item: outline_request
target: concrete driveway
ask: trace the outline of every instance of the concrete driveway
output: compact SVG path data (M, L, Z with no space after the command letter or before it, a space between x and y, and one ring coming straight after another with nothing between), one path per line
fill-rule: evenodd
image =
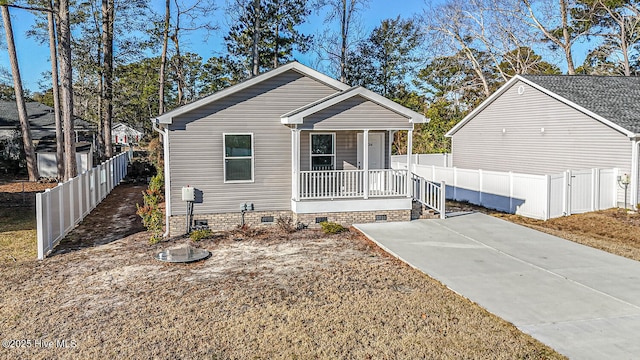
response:
M523 331L572 359L640 359L640 263L546 234L483 214L476 213L440 220L421 220L399 223L380 223L356 225L358 229L390 253L441 282L456 292L475 302L492 313L510 322Z

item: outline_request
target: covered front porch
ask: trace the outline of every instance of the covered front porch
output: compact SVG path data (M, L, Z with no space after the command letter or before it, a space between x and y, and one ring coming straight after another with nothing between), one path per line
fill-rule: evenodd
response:
M313 210L332 211L365 211L381 209L396 210L411 208L411 190L412 179L407 170L391 169L391 147L395 132L408 131L407 153L411 154L414 123L426 123L426 117L361 87L354 87L281 116L281 122L291 129L292 210L305 212Z
M324 129L320 131L314 130L304 130L292 128L292 207L300 212L315 211L321 209L329 209L333 211L358 211L376 209L396 210L410 208L412 178L406 169L391 169L390 162L391 146L396 130L342 130ZM408 130L410 140L413 130Z

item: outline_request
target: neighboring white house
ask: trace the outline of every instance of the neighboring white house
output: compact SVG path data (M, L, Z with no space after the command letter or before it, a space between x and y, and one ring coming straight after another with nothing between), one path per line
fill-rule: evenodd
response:
M311 225L327 220L343 223L410 220L412 204L410 174L405 170L391 170L390 154L394 131L408 130L410 139L415 123L427 122L424 116L361 87L351 87L294 61L236 85L152 119L154 129L162 134L164 147L167 230L173 234L183 233L186 226L187 203L181 197L183 187L195 188L194 220L218 228L231 228L241 223L242 219L248 224L274 223L281 215ZM240 209L249 209L244 215Z
M144 135L144 133L135 129L130 126L123 123L117 123L112 126L112 140L113 144L121 144L125 145L138 143Z
M621 174L629 174L631 181L629 196L633 205L638 203L638 172L640 133L640 77L546 75L517 75L476 108L445 135L452 138L453 167L516 172L528 174L555 174L571 169L618 168ZM621 203L625 194L620 190L618 198Z

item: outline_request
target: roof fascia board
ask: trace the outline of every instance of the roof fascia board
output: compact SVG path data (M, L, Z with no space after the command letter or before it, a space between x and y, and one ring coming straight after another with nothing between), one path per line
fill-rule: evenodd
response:
M376 93L361 87L354 87L338 95L334 94L320 100L314 105L310 106L306 106L288 113L281 116L281 122L284 124L302 124L305 117L328 108L341 102L356 96L360 96L398 114L407 118L410 123L423 123L428 122L425 116L396 103Z
M516 81L520 81L563 103L591 117L616 130L631 138L637 135L630 131L583 107L537 84L519 75L516 75L498 90L482 103L479 107L475 109L448 132L445 135L445 137L452 137L458 130L472 119L494 101L499 96L514 85Z
M172 124L173 118L180 115L203 106L240 91L266 80L270 79L289 70L293 70L301 74L314 79L337 90L344 90L349 88L349 86L341 82L319 72L297 62L291 62L267 72L254 77L201 99L185 105L165 113L155 118L153 121L162 124Z

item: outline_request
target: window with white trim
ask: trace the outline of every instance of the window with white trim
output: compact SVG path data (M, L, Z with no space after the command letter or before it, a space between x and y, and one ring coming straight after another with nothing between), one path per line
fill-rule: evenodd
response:
M312 170L335 170L335 133L311 133L311 157L310 161Z
M253 134L249 133L242 134L224 134L223 146L224 148L224 178L225 182L249 182L253 181L254 166L253 147Z

